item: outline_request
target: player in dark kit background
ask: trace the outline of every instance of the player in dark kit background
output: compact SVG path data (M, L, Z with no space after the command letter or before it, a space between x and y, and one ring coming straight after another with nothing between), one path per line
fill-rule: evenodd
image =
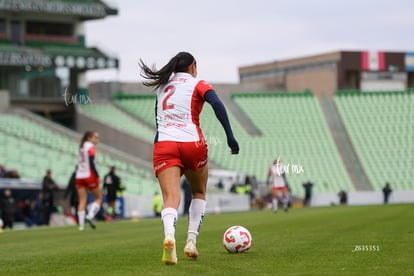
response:
M105 175L104 180L103 191L104 189L104 195L106 195L108 203L108 206L106 211L108 216L116 217L117 215L115 211L115 203L117 196L117 192L124 189L121 186L121 180L119 176L115 174L115 167L111 166L109 172Z

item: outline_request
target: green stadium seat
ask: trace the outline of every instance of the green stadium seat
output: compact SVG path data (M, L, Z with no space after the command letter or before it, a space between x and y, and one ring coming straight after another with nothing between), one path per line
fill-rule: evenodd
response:
M41 181L47 169L51 169L53 178L62 189L66 186L77 162L77 153L78 143L37 123L21 117L17 115L3 114L0 117L0 141L4 146L0 147L0 164L4 165L8 169L17 169L22 179ZM125 194L134 194L137 190L142 194L152 195L158 187L156 179L152 176L152 172L146 169L132 165L103 153L98 153L97 158L97 168L102 177L106 174L109 166L114 165L117 167L117 172L121 177L126 188Z
M85 114L114 128L145 140L146 141L152 142L154 138L154 129L134 119L112 105L110 104L94 104L92 105L80 105L80 111Z
M381 190L387 181L391 183L393 189L397 191L412 190L414 186L412 169L414 148L414 124L414 94L405 92L372 92L368 93L356 93L352 96L345 96L339 93L335 96L334 100L352 144L364 170L374 190Z
M200 124L208 144L210 160L224 169L233 170L250 175L255 175L260 182L266 182L268 169L275 158L280 157L292 165L302 165L306 171L301 174L289 174L288 179L294 195L302 196L303 192L302 183L311 180L315 182L315 191L337 192L342 189L353 192L354 188L343 165L330 133L317 99L310 94L275 94L270 95L264 94L234 95L233 99L263 134L258 137L251 137L228 109L229 117L234 132L239 142L241 150L239 155L234 156L230 155L223 129L217 120L211 107L206 104L200 117ZM135 116L149 125L155 127L154 111L155 95L130 95L115 99L115 105Z

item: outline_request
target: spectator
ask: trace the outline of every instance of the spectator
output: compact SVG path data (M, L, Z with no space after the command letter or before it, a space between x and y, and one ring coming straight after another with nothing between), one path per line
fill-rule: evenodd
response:
M189 214L189 210L192 198L192 196L191 189L188 181L184 176L181 187L184 192L184 206L183 215L187 215Z
M339 201L341 205L346 205L347 203L347 195L346 191L342 190L338 193L339 199Z
M312 182L308 181L308 182L302 184L305 191L305 195L303 203L304 206L309 206L311 201L312 195L312 189L314 184Z
M252 180L250 176L246 176L245 179L244 189L245 193L249 195L250 205L251 206L253 206L255 200L255 196L253 190Z
M6 174L6 170L4 166L2 165L0 165L0 178L5 178Z
M252 190L256 192L258 192L259 188L259 184L257 180L255 175L253 175L252 177L251 175L250 181L251 179ZM257 198L257 195L256 196Z
M291 188L289 184L286 180L286 177L285 179L286 183L286 187L287 191L286 194L287 200L287 204L288 208L291 208L292 206L292 192Z
M235 190L237 194L242 195L246 193L245 185L240 183L238 183L235 188Z
M15 218L16 208L16 204L10 189L5 189L3 193L3 197L1 198L0 205L1 215L3 222L3 229L5 229L8 227L13 230L14 216Z
M4 178L16 179L20 179L20 176L16 170L9 170L7 171L6 172Z
M237 193L236 189L238 184L235 182L234 182L230 188L229 191L230 193L234 193L237 194Z
M71 209L71 213L76 219L77 221L77 212L79 201L79 199L76 187L76 172L78 167L76 164L75 169L75 170L72 174L69 181L64 194L64 199L65 199L69 196L70 196L70 200L69 201Z
M47 224L45 219L45 215L44 200L43 192L39 192L36 199L34 203L33 209L34 217L34 223L37 225L43 225Z
M225 189L224 188L224 185L221 178L220 180L219 178L219 182L214 186L217 188L221 190Z
M116 217L117 215L115 209L115 203L117 196L117 191L121 189L120 185L121 181L119 176L115 174L115 167L111 165L110 171L106 174L104 178L103 191L104 195L106 195L108 204L108 206L106 210L107 215L111 217Z
M154 213L156 217L160 217L161 216L162 206L162 200L160 194L157 192L155 192L153 200L153 207Z
M57 184L55 182L52 178L52 173L50 169L46 170L46 174L43 179L42 186L43 198L43 202L45 218L45 222L48 226L49 225L50 219L51 214L56 211L56 209L54 205L54 193L58 188Z
M392 192L391 186L389 182L387 182L385 186L384 186L382 190L383 192L384 200L384 204L387 204L389 200L389 197Z
M24 221L26 225L26 226L31 227L34 223L33 218L32 199L29 197L25 197L17 201L17 207L15 215L15 219L18 221Z

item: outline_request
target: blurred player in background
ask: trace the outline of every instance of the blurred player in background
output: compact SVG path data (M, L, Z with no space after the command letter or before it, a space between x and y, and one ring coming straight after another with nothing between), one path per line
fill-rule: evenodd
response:
M384 204L387 204L389 200L389 198L392 192L392 190L391 186L389 182L386 182L386 184L383 188L382 190L383 192L384 200Z
M276 212L278 211L279 198L283 199L282 200L282 204L284 211L288 210L287 184L285 175L287 171L287 167L281 164L279 159L275 159L272 166L270 168L268 174L268 184L271 184L272 190L272 199L273 211Z
M116 213L115 206L117 195L118 190L121 190L121 180L119 176L115 173L115 166L111 166L109 172L105 175L104 180L103 188L104 194L106 194L108 205L107 209L106 211L108 216L115 218L118 214Z
M3 192L3 197L0 198L0 212L3 224L2 227L4 230L7 226L11 229L13 229L13 225L15 217L15 215L17 207L16 203L12 195L12 193L10 189L6 188Z
M197 66L195 58L188 52L180 52L175 56L163 67L159 70L147 66L140 59L140 66L142 70L141 76L147 80L142 84L158 89L157 93L156 112L157 132L155 138L153 157L154 172L160 184L164 205L161 213L165 236L162 260L164 264L177 264L175 233L175 228L178 217L178 209L181 195L180 184L180 177L184 174L190 184L192 195L192 199L189 211L189 217L187 241L184 251L184 255L189 258L195 259L199 256L196 247L196 241L204 216L206 205L206 189L208 176L207 145L199 125L199 115L202 110L204 102L208 102L214 110L217 118L223 126L227 138L227 142L232 154L238 154L239 146L233 134L224 105L216 94L212 86L206 82L197 78Z
M96 227L93 220L100 209L102 201L102 193L100 187L99 188L100 180L99 175L96 169L95 163L96 147L95 147L99 140L99 134L94 131L86 131L80 142L79 156L78 163L78 168L76 172L76 186L79 198L78 213L78 218L79 230L83 231L85 228L85 219L89 224L94 230ZM88 190L91 191L94 197L94 201L91 205L85 218L87 201L88 201Z
M71 209L70 211L73 216L76 217L76 221L77 219L77 214L79 202L78 191L77 193L76 182L76 174L78 166L76 164L75 169L70 178L67 186L65 190L64 196L65 200L69 195L69 202Z
M50 220L51 216L52 213L56 212L55 201L55 193L58 189L58 187L55 181L53 180L52 175L52 170L48 169L43 179L42 184L43 201L45 218L45 222L48 226L50 224Z

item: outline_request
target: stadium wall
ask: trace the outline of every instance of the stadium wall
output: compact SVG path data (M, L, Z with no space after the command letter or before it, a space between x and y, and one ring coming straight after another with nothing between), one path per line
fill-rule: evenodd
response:
M315 96L326 95L331 98L337 89L360 89L365 88L365 76L367 72L371 74L373 79L372 83L387 87L388 90L398 90L412 87L414 76L410 61L411 53L401 52L379 51L337 51L328 53L277 61L273 61L261 64L239 67L239 76L241 84L262 84L266 86L271 90L300 91L307 89L312 90ZM393 80L401 87L398 89L391 88ZM403 75L407 80L402 79L397 75ZM366 61L366 57L370 57Z
M250 201L248 195L239 195L224 193L220 194L207 194L207 200L206 213L213 213L245 211L250 211ZM124 216L128 218L135 217L154 217L153 204L153 198L148 196L144 196L126 195L124 198ZM179 215L183 213L183 200L182 200L179 207L178 211ZM184 195L181 196L184 198Z
M335 67L330 68L325 68L317 71L313 71L293 72L286 75L286 85L289 89L289 91L303 91L311 89L314 95L320 97L323 95L328 95L337 88L336 83L337 76Z
M211 193L207 195L207 200L206 213L209 214L247 211L251 210L249 196L225 193ZM141 218L154 216L153 207L153 197L145 196L126 195L128 196L124 196L124 215L127 219L135 216ZM351 206L362 205L379 205L383 204L383 194L379 191L374 192L363 191L361 192L351 192L347 193L348 197L347 205ZM335 193L317 193L312 196L311 207L317 207L332 206L339 205L339 196ZM414 203L414 191L403 191L401 192L394 192L390 195L389 204L395 204ZM178 211L179 215L183 213L183 201L181 201Z
M348 200L347 205L368 205L383 204L383 195L382 191L360 191L358 192L347 192L347 198ZM339 205L339 199L338 194L334 193L316 193L312 195L311 206L326 206ZM414 191L395 191L390 194L389 202L390 204L407 203L414 203Z
M0 113L3 112L4 112L9 108L10 104L10 96L9 91L5 90L0 90Z

